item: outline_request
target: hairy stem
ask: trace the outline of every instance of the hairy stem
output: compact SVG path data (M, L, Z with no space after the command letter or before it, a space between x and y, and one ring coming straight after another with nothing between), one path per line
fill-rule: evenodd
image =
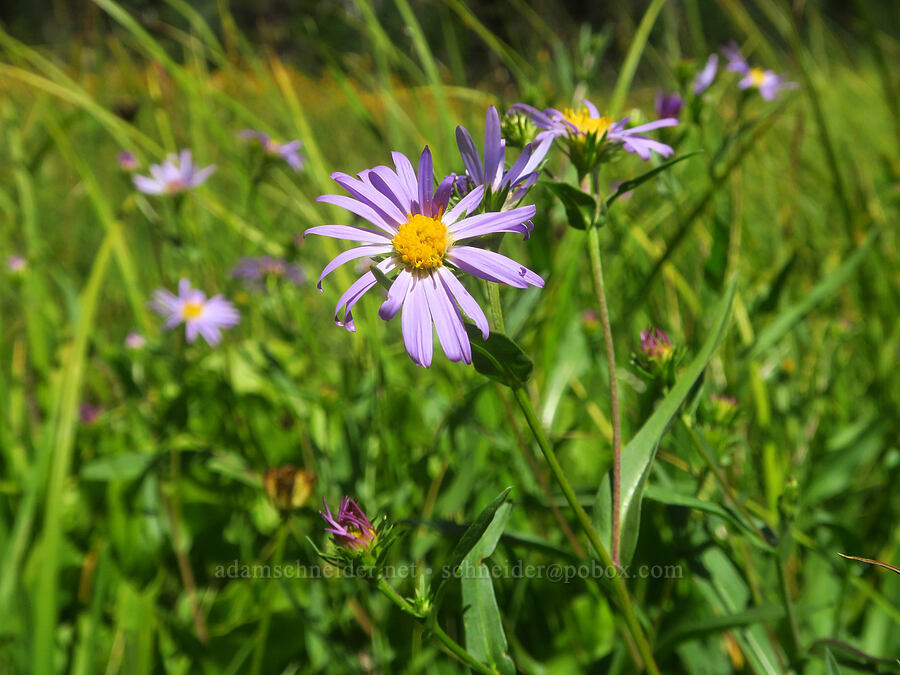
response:
M598 227L594 226L588 229L588 241L593 281L598 301L600 319L604 337L605 350L609 374L609 384L611 404L611 419L613 434L612 505L612 560L617 566L620 561L620 515L621 493L621 428L619 408L619 401L614 348L611 331L600 252Z
M584 531L601 562L607 567L616 567L589 518L568 481L535 413L527 393L521 386L513 389L515 397L554 476L576 516L577 520ZM612 576L613 587L629 631L633 638L647 671L654 675L658 675L659 671L653 658L652 651L639 622L625 583L624 577L617 573Z

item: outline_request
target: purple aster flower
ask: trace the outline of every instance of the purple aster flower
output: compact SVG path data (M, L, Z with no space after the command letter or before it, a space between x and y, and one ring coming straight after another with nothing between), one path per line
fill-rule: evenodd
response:
M757 89L764 100L770 101L775 99L782 90L794 88L796 84L785 80L783 76L777 74L771 70L765 70L756 66L751 67L741 53L739 47L734 41L722 48L723 53L729 61L727 68L731 71L743 75L738 84L739 89L744 90L751 88Z
M99 406L87 403L82 403L79 408L79 418L82 424L89 425L96 423L102 411L101 407Z
M669 94L666 94L661 91L657 91L655 99L655 111L659 117L666 118L673 118L677 119L680 115L681 110L683 106L683 101L681 97L677 92Z
M140 333L134 332L129 332L125 338L124 343L127 348L135 350L140 349L144 346L146 342L144 337Z
M660 329L652 326L640 332L641 344L641 348L645 355L654 361L661 362L667 361L673 355L673 349L669 339L665 333Z
M485 188L480 184L447 211L452 179L448 176L433 190L432 152L426 147L421 154L417 176L408 158L400 152L392 153L396 171L382 165L362 172L356 178L336 171L331 177L353 196L323 195L317 200L344 208L370 222L377 229L340 225L327 225L310 228L304 232L355 241L365 244L341 253L325 267L319 279L319 290L324 277L343 264L362 257L385 256L375 267L383 274L400 269L378 314L385 320L391 320L402 308L401 327L406 350L416 365L430 366L433 353L432 328L436 330L442 348L450 361L471 363L471 348L462 318L463 313L473 321L486 340L490 330L485 314L448 265L459 271L490 281L522 288L545 285L539 276L518 263L498 253L471 245L469 240L489 234L511 232L526 234L529 230L527 221L537 213L534 206L470 215L482 202ZM335 322L353 332L352 308L378 281L372 270L358 279L339 299L335 312ZM346 312L342 321L337 318L342 309Z
M590 136L598 141L604 139L606 144L622 146L627 152L638 154L643 160L649 160L652 151L668 158L674 151L670 146L640 135L644 132L663 127L677 126L678 120L673 118L665 118L631 128L625 128L631 117L615 122L608 116L601 116L595 105L586 99L581 99L584 106L581 110L566 109L562 111L551 108L541 111L525 104L515 104L512 109L526 113L542 131L537 136L535 142L540 143L548 139L566 137L572 142L585 142Z
M258 288L266 277L282 277L298 285L306 279L302 266L279 259L266 256L262 257L245 257L240 260L231 273L233 277L244 279Z
M170 194L177 193L201 184L217 169L214 165L197 170L193 163L190 150L182 150L179 156L169 155L163 164L150 166L151 177L137 175L133 177L133 181L138 190L146 194Z
M14 274L18 274L24 271L27 267L27 262L25 258L19 255L12 255L7 258L6 263L8 271Z
M121 169L128 172L135 171L139 165L138 160L135 154L129 151L122 151L117 154L117 161Z
M325 512L320 514L329 526L325 531L331 533L334 543L340 547L355 552L371 548L377 537L374 527L365 514L353 499L344 496L341 500L337 518L332 514L325 499L323 501Z
M287 142L277 142L264 132L251 129L245 129L239 132L239 136L247 140L255 141L259 143L268 155L280 157L287 162L294 171L298 171L303 167L305 160L300 153L301 142L298 140Z
M190 283L187 279L180 279L177 296L164 289L159 289L154 292L154 298L150 305L153 310L166 318L165 328L170 330L184 321L186 328L186 338L189 343L193 343L199 333L210 346L215 346L221 339L221 328L230 328L240 321L240 315L233 305L221 295L216 295L208 299L203 291L191 288Z
M711 86L717 72L719 56L714 53L709 56L704 68L697 74L694 82L693 91L694 95L699 95Z
M508 191L512 203L518 202L538 179L538 174L536 170L547 154L553 139L547 137L540 143L530 143L525 147L517 160L508 171L505 167L506 142L501 135L501 126L498 111L494 106L490 106L486 114L483 163L472 138L468 131L462 126L457 127L456 134L459 151L466 169L466 174L472 186L482 186L492 194L501 194L505 197Z

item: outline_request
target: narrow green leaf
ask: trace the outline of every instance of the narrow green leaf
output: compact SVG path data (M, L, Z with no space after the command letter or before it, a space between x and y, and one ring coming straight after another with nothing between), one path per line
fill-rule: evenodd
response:
M622 563L628 563L636 546L640 523L640 513L643 494L657 447L672 420L702 374L725 335L736 287L736 277L733 276L714 314L714 318L706 341L695 358L683 372L674 386L623 452L621 471L621 503L620 518L621 544L620 548ZM611 541L611 488L608 474L600 484L596 498L594 520L599 532L607 541Z
M124 480L131 480L140 476L158 459L158 455L146 452L129 452L98 458L87 463L81 468L80 475L82 479L97 481Z
M835 658L830 649L826 648L825 653L826 671L827 675L841 675L841 671L837 662Z
M769 551L773 550L770 544L762 540L746 522L729 509L719 504L701 499L690 495L685 495L660 486L648 485L645 490L644 497L653 501L674 506L679 506L700 511L723 518L741 530L751 539L752 543Z
M596 201L592 196L567 183L546 181L541 183L558 198L565 208L568 224L575 229L584 230L593 224L596 214Z
M441 579L432 601L433 609L429 616L429 622L436 620L438 609L447 585L469 553L476 545L490 525L496 512L505 501L512 487L508 487L503 491L487 506L467 529L451 553L449 565L445 566L441 575Z
M465 326L473 351L473 365L478 372L494 380L511 387L521 386L530 378L533 368L533 363L526 353L511 339L499 332L491 332L487 340L483 339L481 332L478 328L467 322Z
M653 0L644 14L636 32L630 42L629 48L622 66L611 97L609 109L612 116L617 118L624 102L652 29L665 1L666 0Z
M759 335L747 354L747 358L751 360L757 358L772 346L809 312L835 292L850 276L855 269L863 260L870 247L879 235L879 230L873 230L859 248L847 258L845 262L826 276L807 294L800 301L793 304L780 313Z
M490 525L462 563L461 589L464 612L463 619L467 651L478 660L488 665L497 672L510 675L515 673L515 666L508 653L508 645L488 568L482 561L493 553L502 534L512 506L504 503L496 512Z
M682 161L703 152L702 150L697 150L667 161L634 178L621 183L613 194L606 199L606 206L608 207L617 199L624 194L634 189L643 183L673 166Z
M757 624L768 624L778 621L784 617L784 607L776 603L751 608L737 613L707 617L677 624L672 630L662 635L656 644L656 649L659 653L663 653L669 649L695 638L727 631L737 628Z

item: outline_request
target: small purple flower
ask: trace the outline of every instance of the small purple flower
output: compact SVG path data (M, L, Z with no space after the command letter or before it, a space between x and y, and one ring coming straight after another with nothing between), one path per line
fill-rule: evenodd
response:
M509 189L512 203L518 202L538 179L537 169L547 154L553 139L548 137L541 143L531 143L525 147L517 160L509 170L505 169L506 140L501 137L501 126L498 111L494 106L490 106L486 114L484 144L484 159L483 163L471 135L464 127L458 126L456 130L457 143L466 171L466 176L473 187L482 186L493 195Z
M338 546L354 553L370 549L377 537L374 527L365 514L353 499L344 496L341 500L337 518L332 514L325 499L322 500L326 513L319 513L330 527L326 528L326 532L331 533L334 543Z
M259 143L268 155L282 157L294 171L298 171L303 167L305 160L299 152L302 143L298 140L282 143L274 140L267 134L261 131L250 129L245 129L239 132L239 136L246 140L255 141Z
M515 104L512 109L529 115L534 123L542 130L536 137L535 142L540 144L548 139L567 138L572 142L583 142L590 136L598 139L605 138L606 143L620 146L628 152L637 154L643 160L649 160L652 151L668 158L674 151L670 146L643 136L641 134L658 128L676 126L679 122L673 118L665 118L631 128L625 128L631 117L615 122L608 116L601 116L595 105L586 99L581 99L584 106L581 110L566 109L562 111L551 108L542 111L525 104Z
M187 279L180 279L177 296L164 289L159 289L154 292L154 298L150 305L153 310L166 318L165 329L171 329L183 322L186 327L186 338L189 343L193 343L199 333L210 346L215 346L221 339L221 328L229 328L239 323L240 315L233 305L220 294L207 299L204 292L191 288L190 283Z
M730 409L736 408L738 405L738 401L735 397L722 394L715 393L711 395L711 397L715 404Z
M475 186L473 182L466 173L462 174L452 173L448 177L451 181L451 194L455 194L457 197L462 198L472 190Z
M82 403L79 408L79 418L82 424L89 425L96 423L102 411L101 407L99 406L86 403Z
M21 274L27 267L27 262L25 258L19 255L12 255L7 258L6 263L8 271L14 274Z
M122 151L117 154L117 159L119 166L122 170L130 172L134 171L138 168L139 164L138 160L135 154L129 151Z
M693 93L698 96L710 87L717 73L719 55L714 53L709 56L704 68L697 74L694 82Z
M459 271L493 282L524 288L545 285L541 277L513 260L490 250L469 245L469 240L495 233L514 232L525 235L530 231L527 222L537 213L534 205L469 216L482 202L486 188L480 184L447 211L453 180L447 176L435 189L431 153L427 146L421 154L417 175L409 159L400 152L392 153L396 171L384 165L360 172L357 178L336 171L331 177L353 196L323 195L316 200L341 207L369 221L376 229L339 225L327 225L310 228L305 233L355 241L364 244L341 253L326 266L319 278L318 289L326 276L343 264L364 257L384 257L375 267L383 275L400 269L378 314L383 320L391 320L402 308L401 327L406 350L415 364L427 367L432 363L434 330L447 357L454 362L472 363L471 347L462 317L466 314L487 340L489 327L485 314L448 265ZM335 323L355 332L351 308L379 282L373 271L367 271L341 296L335 310ZM343 321L338 318L341 310L345 311Z
M777 74L771 70L765 70L756 66L751 67L742 55L736 42L732 42L721 50L729 61L728 70L744 75L738 84L739 89L744 90L751 88L757 89L764 100L770 101L775 99L782 90L794 88L796 84L785 80L783 76Z
M139 333L133 331L128 333L124 341L125 346L129 349L136 350L143 348L146 342L145 338Z
M151 177L140 175L133 176L133 181L138 190L146 194L174 194L201 184L217 169L214 165L197 170L193 163L190 150L182 150L179 156L169 155L163 164L150 166Z
M299 265L275 258L265 256L261 257L245 257L241 259L231 272L232 276L236 278L242 278L255 287L260 287L265 278L270 277L284 278L298 285L304 282L305 276L303 268Z
M671 358L673 351L670 341L666 334L660 329L652 326L640 332L641 344L641 348L645 355L653 361L664 362Z
M655 111L658 116L664 118L673 118L678 119L683 106L683 98L677 93L666 94L658 90L655 99Z

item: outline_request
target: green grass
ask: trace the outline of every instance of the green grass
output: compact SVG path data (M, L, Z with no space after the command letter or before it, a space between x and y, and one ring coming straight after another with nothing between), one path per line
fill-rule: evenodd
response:
M228 578L216 569L278 563L325 567L308 540L329 551L318 505L352 494L370 515L387 515L401 536L388 555L390 565L417 564L413 577L390 580L404 598L440 583L441 568L467 556L505 567L579 564L591 550L516 406L519 395L436 352L432 369L415 368L404 351L399 322L379 320L377 288L356 306L356 334L332 325L333 304L355 277L351 264L328 277L320 295L313 281L342 243L296 236L312 225L349 221L345 211L313 201L321 193L341 191L328 176L389 162L392 149L416 157L427 142L439 174L462 170L453 129L465 124L480 145L485 108L519 102L566 107L587 96L604 109L651 118L654 89L686 82L685 65L733 36L757 60L800 83L775 103L737 92L735 75L721 72L700 106L661 136L687 158L615 202L599 235L615 345L629 486L624 535L632 566L678 567L676 579L629 578L625 585L661 672L896 672L900 638L900 574L840 557L838 552L900 565L900 377L898 214L897 40L882 28L889 10L861 2L847 29L817 3L655 3L610 27L587 27L512 1L504 23L483 3L354 3L328 26L291 16L302 59L244 34L223 0L213 14L175 0L153 25L112 0L94 0L105 29L50 48L25 44L0 26L0 256L23 255L28 269L0 276L0 672L303 672L461 672L432 633L443 631L499 673L634 672L630 638L615 588L603 577L557 581L532 573L446 583L439 612L420 623L360 578ZM575 492L607 542L610 516L605 478L612 462L609 388L602 333L584 312L596 308L585 233L566 225L566 211L549 189L538 185L527 197L538 209L532 238L505 237L502 250L542 275L545 289L499 291L507 332L535 363L525 391ZM216 349L166 330L146 305L154 288L173 288L182 276L237 303L243 318ZM219 169L206 184L175 199L142 196L115 163L118 150L133 150L145 167L182 147ZM683 356L671 394L641 376L631 359L648 324L663 327ZM236 133L249 126L302 142L307 164L300 174L276 163L263 172ZM289 463L316 474L309 501L283 520L264 491L263 472ZM308 283L270 282L262 292L249 289L229 271L245 255L280 255L305 266ZM600 172L602 191L651 168L623 153ZM572 181L575 174L558 151L545 166L551 176ZM737 398L736 413L716 411L718 393ZM97 422L79 421L81 404L101 406ZM130 330L148 337L140 351L123 345ZM490 304L481 284L466 282L484 308ZM115 114L123 103L137 104L132 121ZM509 485L508 507L494 500Z

